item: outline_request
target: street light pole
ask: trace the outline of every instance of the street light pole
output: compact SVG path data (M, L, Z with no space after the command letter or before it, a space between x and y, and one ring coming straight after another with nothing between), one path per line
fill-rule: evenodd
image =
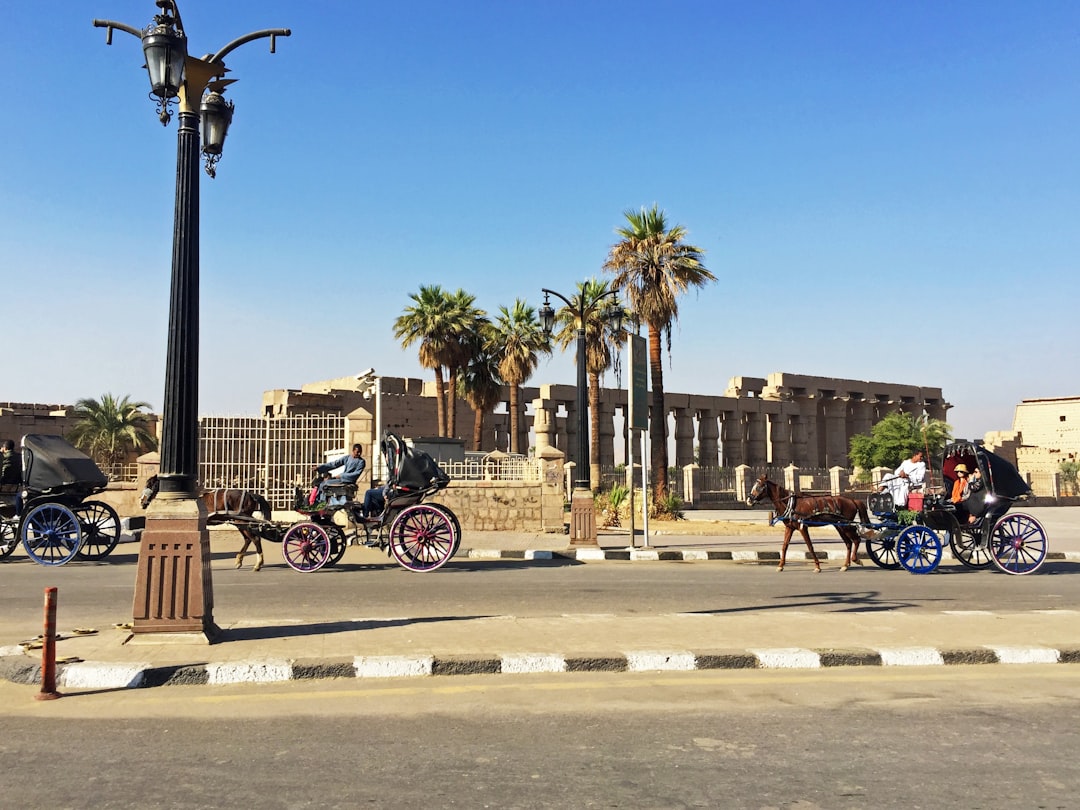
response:
M93 26L107 29L107 45L115 28L141 39L161 122L166 126L170 122L169 102L178 99L179 117L168 341L162 418L159 495L151 508L141 543L133 613L133 633L178 632L214 633L212 581L205 507L197 490L198 468L199 263L199 172L200 116L203 124L202 152L207 156L207 172L213 177L232 115L233 103L224 101L220 93L234 80L225 80L224 56L247 41L270 36L272 53L278 36L290 36L289 29L269 29L242 36L211 56L198 59L187 54L187 38L175 0L155 0L160 12L144 31L115 21L94 19Z
M578 442L576 476L571 501L571 543L597 545L594 504L592 499L589 423L586 318L604 297L617 295L618 290L608 290L587 305L583 288L576 306L576 328L577 372L576 408L578 420L577 432ZM550 304L549 296L553 295L562 300L571 311L575 311L575 304L563 295L553 290L542 288L545 299L539 313L542 326L546 334L550 335L554 327L555 313ZM612 309L622 310L613 303Z

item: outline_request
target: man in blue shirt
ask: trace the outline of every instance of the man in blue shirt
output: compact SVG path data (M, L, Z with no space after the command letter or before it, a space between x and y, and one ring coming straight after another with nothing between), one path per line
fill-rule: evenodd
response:
M365 470L366 462L362 455L362 446L358 443L353 445L350 454L325 463L316 467L315 471L324 476L339 467L343 467L340 476L333 478L324 478L318 486L317 502L325 500L324 488L327 483L336 482L355 484Z

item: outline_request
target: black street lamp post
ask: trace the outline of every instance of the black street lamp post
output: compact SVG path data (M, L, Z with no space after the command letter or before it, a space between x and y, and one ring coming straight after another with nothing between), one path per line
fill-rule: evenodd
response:
M277 36L290 36L290 29L268 29L248 34L232 42L213 55L195 59L187 53L187 38L175 0L154 0L159 10L150 26L142 30L118 22L95 19L92 25L107 29L107 44L111 44L114 28L140 38L162 125L171 121L170 103L179 102L179 122L168 338L160 458L160 494L151 507L141 542L134 606L133 632L214 632L212 584L205 508L198 495L199 233L199 180L200 122L207 174L214 177L234 107L221 93L233 80L225 78L224 56L248 41L269 37L273 53Z
M589 427L588 386L586 319L604 297L617 295L618 290L608 290L593 301L588 303L583 291L578 297L577 305L561 294L553 290L542 288L545 298L543 305L538 312L544 333L550 336L555 325L555 310L551 307L549 296L553 295L562 300L571 311L576 309L577 331L576 336L577 366L576 399L578 448L576 462L576 476L571 501L571 525L570 538L572 543L596 545L597 541L594 506L592 496ZM621 319L623 309L612 301L608 317Z

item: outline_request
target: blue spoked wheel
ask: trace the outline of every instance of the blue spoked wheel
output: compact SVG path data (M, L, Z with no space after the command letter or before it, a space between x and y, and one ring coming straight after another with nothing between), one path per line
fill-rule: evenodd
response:
M44 503L34 507L24 516L20 526L21 540L28 555L39 564L54 566L62 565L73 559L80 549L83 537L80 522L72 510L60 504L54 503Z
M302 522L291 527L284 536L282 543L283 556L288 566L299 572L313 572L323 567L330 558L333 547L332 540L324 528L313 522Z
M453 555L456 549L457 537L453 522L442 509L434 505L417 504L406 508L395 518L389 533L390 549L394 558L403 567L414 572L428 572L442 567Z
M997 567L1008 574L1021 575L1033 573L1044 563L1047 552L1047 540L1045 532L1037 520L1027 514L1012 514L1004 517L995 525L990 542L990 549L992 561Z
M931 530L923 526L916 526L909 527L902 531L897 539L896 547L898 560L903 568L914 574L925 574L934 571L940 563L942 556L942 543L936 534Z
M883 528L874 531L872 535L865 539L865 546L868 554L874 563L879 567L890 570L896 570L901 567L897 554L897 541L898 531L894 528Z
M0 558L6 557L13 552L18 543L17 528L18 522L8 521L0 517Z

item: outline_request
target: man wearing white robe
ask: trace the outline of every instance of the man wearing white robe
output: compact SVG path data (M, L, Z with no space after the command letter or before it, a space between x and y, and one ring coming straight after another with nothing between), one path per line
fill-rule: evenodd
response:
M925 479L926 469L922 451L916 450L910 458L904 461L897 467L892 476L882 482L885 489L891 493L896 509L904 508L907 503L909 492L913 489L921 489Z

